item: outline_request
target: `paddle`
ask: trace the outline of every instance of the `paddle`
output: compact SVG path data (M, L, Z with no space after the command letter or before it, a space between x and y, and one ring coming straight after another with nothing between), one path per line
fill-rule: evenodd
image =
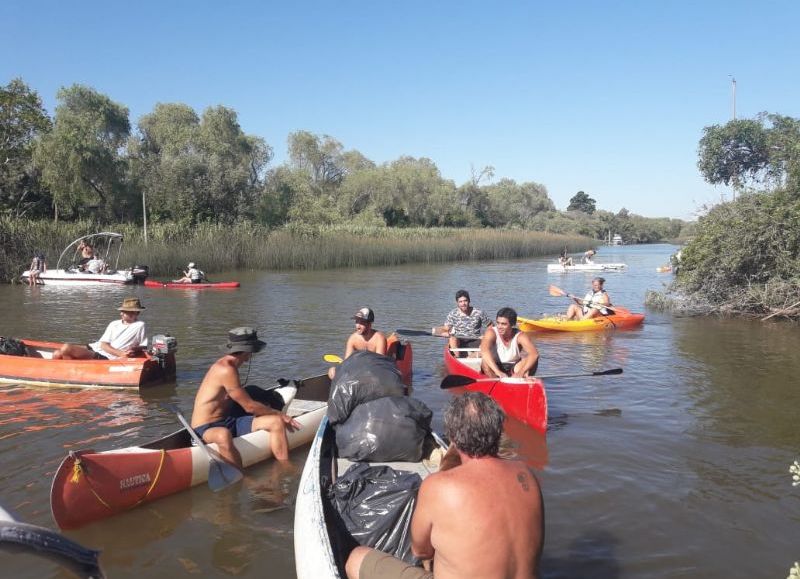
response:
M324 361L329 363L338 364L342 363L344 359L340 356L333 354L325 354L323 357Z
M217 492L237 482L243 478L243 473L236 467L218 456L215 457L212 453L212 449L208 447L191 427L178 408L173 405L165 405L165 408L176 414L177 418L185 428L197 446L203 449L209 460L209 472L208 483L209 487L213 492Z
M483 378L473 378L461 375L453 375L446 376L441 383L440 388L445 389L460 387L475 383L490 382L498 382L503 380L510 381L508 377L493 378L489 377ZM549 379L564 378L585 377L623 374L623 368L612 368L614 369L574 374L564 374L542 375L524 378L513 378L520 383L530 382L536 379Z

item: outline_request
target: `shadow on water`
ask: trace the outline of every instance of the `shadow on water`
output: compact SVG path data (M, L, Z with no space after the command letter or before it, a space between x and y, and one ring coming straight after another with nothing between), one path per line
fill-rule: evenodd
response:
M541 577L549 579L615 579L621 576L621 569L617 560L616 549L620 541L612 534L606 531L588 531L571 541L568 554L562 558L548 556L547 547L540 565Z

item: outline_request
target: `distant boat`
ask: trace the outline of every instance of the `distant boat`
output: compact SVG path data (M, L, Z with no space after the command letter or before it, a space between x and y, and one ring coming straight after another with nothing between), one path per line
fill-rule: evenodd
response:
M620 234L615 234L612 239L610 245L615 246L619 246L623 245L623 240Z

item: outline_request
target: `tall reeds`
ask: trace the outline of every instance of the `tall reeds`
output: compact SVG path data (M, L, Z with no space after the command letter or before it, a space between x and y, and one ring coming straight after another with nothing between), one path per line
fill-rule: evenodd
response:
M54 268L61 250L77 237L102 230L113 231L126 236L119 267L137 264L148 265L153 276L172 276L190 261L198 262L206 273L235 270L319 269L424 263L508 259L557 254L566 247L570 251L582 250L594 243L587 238L518 230L427 228L338 227L309 229L293 227L274 230L246 222L230 226L211 224L192 227L169 223L149 227L147 246L140 227L131 225L99 226L90 222L64 223L17 221L0 218L0 280L12 281L27 268L35 251L46 252L48 267Z

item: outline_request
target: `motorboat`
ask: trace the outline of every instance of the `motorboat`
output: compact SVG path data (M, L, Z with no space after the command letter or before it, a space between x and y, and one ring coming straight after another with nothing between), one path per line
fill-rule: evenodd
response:
M39 285L66 285L71 286L117 284L141 284L147 278L149 271L147 266L136 265L120 270L119 263L123 240L123 234L109 232L99 232L80 237L72 242L62 251L55 268L39 273L36 278ZM90 244L94 250L94 257L90 259L81 259L82 243ZM26 284L31 272L27 270L20 277Z

